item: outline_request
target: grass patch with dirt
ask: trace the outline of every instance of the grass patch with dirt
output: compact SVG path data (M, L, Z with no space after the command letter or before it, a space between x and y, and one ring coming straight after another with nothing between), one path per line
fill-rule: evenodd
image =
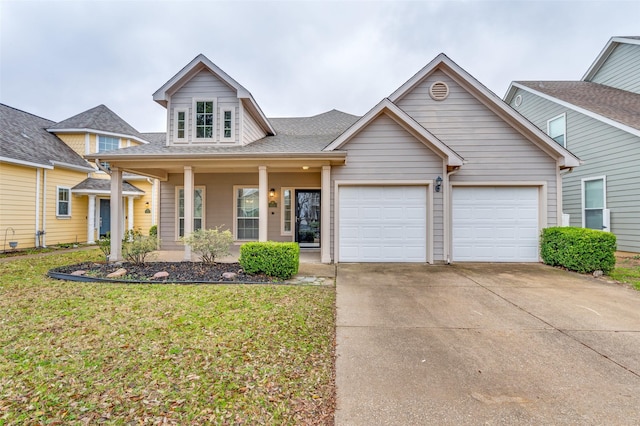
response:
M56 266L101 259L98 249L0 263L0 424L300 424L333 424L334 399L333 362L335 288L322 286L232 285L101 284L60 281L44 277L47 271Z
M632 256L617 256L615 269L609 273L609 277L620 282L632 285L635 289L640 290L640 255L636 255Z

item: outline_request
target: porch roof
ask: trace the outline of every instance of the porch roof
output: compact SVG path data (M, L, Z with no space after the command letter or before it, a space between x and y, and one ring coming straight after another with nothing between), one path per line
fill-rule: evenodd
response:
M110 183L111 183L110 179L87 178L72 188L72 192L76 194L103 194L107 195L111 193ZM140 196L146 193L142 190L131 184L126 181L123 181L123 195L136 195Z

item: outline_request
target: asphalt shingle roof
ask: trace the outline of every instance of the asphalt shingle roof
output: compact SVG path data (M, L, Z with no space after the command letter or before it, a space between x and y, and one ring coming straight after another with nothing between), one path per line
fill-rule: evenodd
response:
M109 179L87 178L72 188L72 190L77 191L85 190L98 191L102 191L110 193L111 188L110 186L111 180ZM126 181L123 181L123 192L134 192L144 194L145 192L131 184Z
M590 111L633 128L640 130L640 94L626 91L595 83L582 81L518 81L516 83Z
M0 156L16 160L39 164L45 166L50 166L55 162L65 163L74 166L91 167L83 158L56 136L45 130L55 124L55 122L34 115L0 103Z
M335 110L309 117L283 118L273 118L269 119L276 131L276 136L268 136L244 146L165 146L166 134L162 133L145 134L150 144L126 148L110 152L110 156L178 155L183 154L197 155L236 154L272 154L285 153L296 154L319 153L338 136L357 121L360 117Z
M103 104L76 115L51 126L49 129L54 130L77 129L89 129L130 136L141 140L146 141L143 135Z

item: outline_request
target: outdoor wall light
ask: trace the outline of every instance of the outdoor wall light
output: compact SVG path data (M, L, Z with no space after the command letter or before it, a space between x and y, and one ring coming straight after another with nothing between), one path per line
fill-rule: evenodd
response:
M440 192L442 184L443 179L441 178L443 177L438 176L435 181L435 192Z
M303 171L304 170L308 170L309 168L309 166L302 166Z
M269 192L269 196L272 198L275 197L275 188L271 188Z
M146 214L150 214L151 212L150 207L149 209L150 204L151 203L147 202L145 204L145 209L144 213Z

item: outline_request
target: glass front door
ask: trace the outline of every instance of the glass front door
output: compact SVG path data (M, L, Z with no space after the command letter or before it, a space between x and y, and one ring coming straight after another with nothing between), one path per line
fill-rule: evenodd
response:
M320 248L320 216L321 212L320 205L320 190L295 190L296 198L296 242L298 242L301 248Z

